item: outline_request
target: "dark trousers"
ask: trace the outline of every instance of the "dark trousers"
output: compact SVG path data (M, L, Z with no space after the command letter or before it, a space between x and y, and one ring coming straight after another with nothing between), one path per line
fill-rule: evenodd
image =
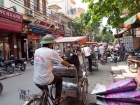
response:
M89 70L91 73L92 69L92 62L91 55L86 57L87 59L88 57L89 66Z
M56 91L55 98L60 98L61 97L62 87L62 77L58 75L54 75L54 81L53 79L52 83L49 84L49 85L54 84L55 84ZM46 89L49 91L48 89L48 85L47 85L41 86L43 85L36 84L36 86L42 90L45 88Z
M119 61L123 61L124 59L124 53L120 53L119 56Z
M60 98L61 97L62 87L62 81L63 81L61 76L57 75L54 74L54 81L53 79L52 83L49 84L55 84L56 91L55 98Z

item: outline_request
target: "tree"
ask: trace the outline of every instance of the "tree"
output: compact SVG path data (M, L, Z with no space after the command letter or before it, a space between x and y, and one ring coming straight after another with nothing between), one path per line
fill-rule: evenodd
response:
M73 24L72 25L73 30L75 31L76 35L80 36L87 35L91 35L91 34L94 30L98 29L98 28L100 24L99 22L95 22L95 23L88 21L85 19L84 20L85 16L84 18L85 14L81 14L80 17L76 17L74 20Z
M95 3L94 4L95 0L83 0L83 2L85 2L89 3L88 8L88 10L86 14L85 15L87 22L90 21L95 22L99 21L105 17L109 18L108 19L107 23L113 27L120 27L125 20L139 12L140 12L140 1L138 0L97 0L99 1ZM123 10L124 10L127 9L130 11L127 16L126 16L122 18L120 17L120 13L121 14Z
M94 38L95 41L100 42L101 42L101 41L109 44L113 44L113 38L114 40L112 31L108 30L103 30L102 34L96 35ZM106 29L105 27L104 29Z

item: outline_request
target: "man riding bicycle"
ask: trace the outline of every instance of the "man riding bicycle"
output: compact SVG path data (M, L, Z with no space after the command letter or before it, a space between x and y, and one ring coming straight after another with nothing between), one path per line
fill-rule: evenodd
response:
M40 86L44 86L52 84L55 84L56 89L55 100L56 104L58 104L58 103L63 101L63 98L61 98L62 84L62 77L58 75L56 75L52 73L53 69L53 62L56 62L60 64L60 63L65 66L69 67L72 65L62 59L59 55L54 49L53 51L53 45L55 42L54 38L50 35L46 35L48 36L44 36L41 42L39 43L42 44L42 47L36 50L34 56L34 82L38 87Z

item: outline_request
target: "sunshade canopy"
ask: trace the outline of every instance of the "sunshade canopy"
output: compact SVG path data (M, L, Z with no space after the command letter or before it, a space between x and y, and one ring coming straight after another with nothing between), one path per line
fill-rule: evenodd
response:
M98 42L86 42L86 44L92 44L90 45L94 44L92 45L98 45Z
M124 22L124 28L135 28L140 27L140 13L137 13L137 14L131 17Z
M80 37L65 37L56 39L56 42L60 43L64 43L77 42L80 44L82 44L86 43L87 39L87 37L86 36L82 36Z

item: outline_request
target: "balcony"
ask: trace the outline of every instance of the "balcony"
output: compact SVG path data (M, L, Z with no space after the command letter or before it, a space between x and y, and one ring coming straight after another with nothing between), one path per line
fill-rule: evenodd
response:
M61 21L61 17L60 13L57 13L51 10L46 7L47 4L39 4L41 3L38 4L37 2L30 0L9 0L14 4L16 4L14 5L22 8L25 9L25 15L27 15L27 11L29 11L29 10L33 12L34 15L32 16L35 17L33 16L41 18L43 17L47 19L47 21L52 21L50 20L60 22Z

